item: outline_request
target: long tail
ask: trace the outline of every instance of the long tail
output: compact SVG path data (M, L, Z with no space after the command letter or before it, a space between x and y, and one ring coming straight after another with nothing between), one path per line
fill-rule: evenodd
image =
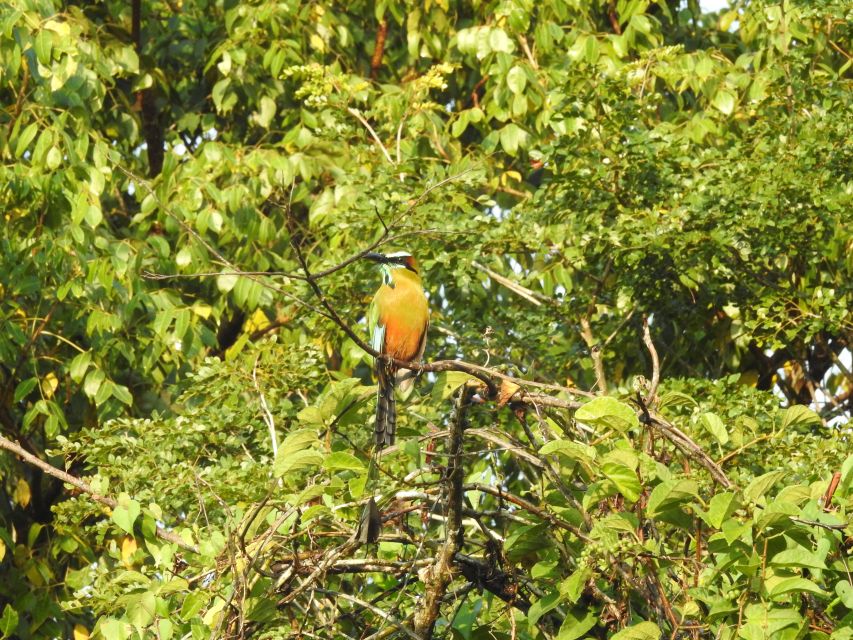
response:
M375 428L376 447L381 448L393 445L395 440L396 422L395 379L395 373L380 363L377 368L378 378L378 393Z

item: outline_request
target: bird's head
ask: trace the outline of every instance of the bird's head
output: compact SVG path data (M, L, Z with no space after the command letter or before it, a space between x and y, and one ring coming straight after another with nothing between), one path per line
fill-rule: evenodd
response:
M386 254L374 253L373 252L365 254L364 258L377 263L382 268L383 272L395 269L405 269L410 271L417 275L419 272L419 265L413 256L407 252L398 252Z

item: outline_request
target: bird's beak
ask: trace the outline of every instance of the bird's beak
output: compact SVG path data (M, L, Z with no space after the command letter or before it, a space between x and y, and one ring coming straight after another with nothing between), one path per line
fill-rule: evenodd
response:
M388 261L386 256L382 254L373 252L369 252L364 255L363 258L381 264L386 264Z

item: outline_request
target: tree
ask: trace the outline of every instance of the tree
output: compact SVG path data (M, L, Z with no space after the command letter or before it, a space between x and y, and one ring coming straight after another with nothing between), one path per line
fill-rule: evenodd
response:
M0 11L0 199L5 220L0 257L0 439L4 500L0 501L0 632L5 637L346 637L849 638L853 620L850 561L853 460L850 452L851 350L851 10L847 2L742 1L720 14L701 14L697 3L628 1L366 3L54 2L15 0ZM400 406L399 443L376 460L378 480L369 480L373 396L364 312L378 280L360 254L405 247L420 259L432 304L432 329L417 392ZM379 545L359 545L354 535L365 501L376 495L384 523Z

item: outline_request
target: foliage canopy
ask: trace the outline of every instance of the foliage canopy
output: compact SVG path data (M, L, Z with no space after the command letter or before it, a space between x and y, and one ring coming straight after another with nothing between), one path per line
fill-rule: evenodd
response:
M650 638L853 639L851 373L853 279L852 8L845 0L741 0L718 14L702 14L697 2L629 0L363 2L105 1L0 1L0 401L0 568L0 637L150 638L257 637ZM374 387L361 341L376 274L356 256L374 247L411 250L421 264L432 307L427 366L414 395L400 404L399 444L378 459L378 480L369 482ZM364 503L377 494L385 525L378 546L353 541Z

